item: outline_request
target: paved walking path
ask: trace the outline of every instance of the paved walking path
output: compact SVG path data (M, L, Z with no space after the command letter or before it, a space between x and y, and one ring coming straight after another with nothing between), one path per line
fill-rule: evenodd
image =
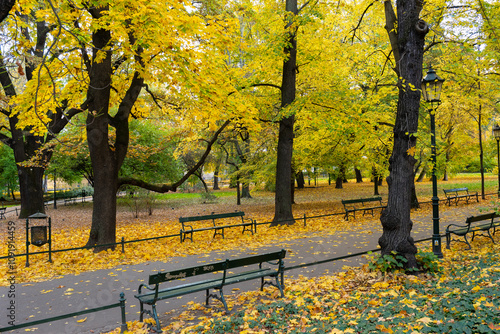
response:
M139 305L134 296L140 283L144 282L148 275L159 270L168 270L205 263L221 259L282 249L286 249L285 267L291 267L304 263L309 263L360 252L377 248L377 243L382 231L378 217L367 222L363 227L334 234L275 243L258 249L238 250L172 258L164 262L150 262L82 273L78 275L67 275L59 279L37 283L16 285L16 324L52 317L82 310L111 304L118 301L120 292L124 292L127 300L126 304L127 320L138 320ZM35 326L34 332L46 334L81 333L98 333L111 330L119 326L120 320L120 309L116 308L86 315ZM286 271L285 279L301 275L309 277L341 271L344 265L355 266L365 261L363 257L354 257L349 259ZM477 204L465 205L449 208L441 206L441 234L449 223L463 222L467 216L480 214L480 208L487 207L487 201ZM427 206L425 213L421 210L415 212L412 217L414 223L413 234L415 240L427 238L432 235L432 214ZM178 309L190 301L204 302L204 293L197 293L160 302L157 307L159 314ZM0 310L0 328L8 326L7 309L8 300L8 287L0 287L1 305ZM258 281L238 284L231 287L241 289L230 293L235 293L257 288ZM26 333L25 328L9 333ZM77 321L86 318L82 323ZM219 303L214 299L213 304Z

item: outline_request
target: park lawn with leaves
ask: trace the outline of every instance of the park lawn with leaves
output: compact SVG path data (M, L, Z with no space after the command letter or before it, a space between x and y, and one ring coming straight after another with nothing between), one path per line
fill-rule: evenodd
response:
M225 229L225 240L212 239L213 231L195 233L193 242L188 241L181 244L179 236L155 240L125 244L125 252L122 254L120 244L116 249L98 253L85 249L52 253L53 264L47 265L48 254L30 255L30 267L19 266L17 276L18 283L24 283L44 281L70 274L78 274L82 272L113 268L120 265L128 265L154 261L167 261L172 257L194 255L204 255L214 251L254 249L275 243L278 235L281 242L297 239L346 232L374 234L381 229L380 222L377 217L357 215L355 220L344 221L340 198L353 198L368 197L373 188L368 182L360 184L351 182L342 189L336 189L323 183L315 187L295 192L297 203L294 207L295 217L300 218L295 225L270 228L266 225L259 225L255 235L241 234L241 228ZM272 220L274 209L269 203L273 200L272 194L256 192L253 205L231 206L223 202L212 206L201 204L194 205L192 201L181 211L174 211L177 215L156 215L133 219L130 212L118 217L117 243L124 237L126 241L163 236L178 235L180 227L178 217L182 215L197 215L201 209L207 214L211 211L222 212L230 212L236 209L245 211L247 217L251 217L258 222L267 222ZM84 210L64 207L49 212L53 220L52 250L83 247L86 243L89 234L91 207L79 204ZM16 220L16 254L25 253L25 233L23 220ZM30 252L49 250L47 245L40 247L30 246ZM430 212L430 205L423 205L419 213ZM2 241L2 254L7 254L7 243ZM305 227L302 219L304 215L318 218L308 218ZM0 285L5 286L8 281L3 276L0 280ZM381 187L381 194L386 198L387 188ZM424 201L429 199L422 195L419 200ZM7 234L2 234L0 240L5 240ZM413 233L418 234L418 228L414 227ZM467 178L458 182L470 182ZM442 210L450 210L448 206ZM192 211L194 207L199 211Z
M162 329L167 333L321 333L337 334L344 333L492 333L500 331L500 237L496 236L496 244L489 242L475 244L473 250L467 251L459 244L451 250L444 250L444 259L439 261L439 272L410 275L400 272L384 274L370 270L367 265L357 268L346 268L345 272L332 275L312 278L300 278L286 281L285 298L280 299L277 289L267 288L262 292L253 291L227 297L231 313L227 314L216 308L207 308L192 301L180 315L168 320L169 324ZM147 333L145 324L129 322L131 333Z

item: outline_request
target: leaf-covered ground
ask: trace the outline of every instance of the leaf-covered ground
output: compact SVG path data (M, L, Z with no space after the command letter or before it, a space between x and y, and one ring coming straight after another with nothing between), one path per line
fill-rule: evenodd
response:
M273 289L263 292L238 293L227 297L232 314L228 316L216 309L207 309L192 302L180 316L162 315L162 323L168 333L193 332L222 333L286 333L399 332L417 333L468 332L475 333L500 331L498 291L499 278L498 247L487 240L481 249L482 238L473 243L474 251L463 253L461 244L453 245L452 251L446 251L441 273L435 276L428 275L410 276L400 274L383 277L364 268L353 268L339 274L312 279L287 279L286 299L279 299ZM293 226L274 228L259 226L256 236L242 235L239 229L227 229L224 241L213 242L211 232L195 234L195 243L186 242L181 244L177 238L127 244L123 255L119 247L114 251L94 253L90 250L78 250L53 254L53 264L47 265L47 255L30 256L30 268L18 268L17 277L18 283L43 281L64 275L156 260L167 261L169 257L209 253L216 250L236 250L256 248L274 243L278 234L281 241L351 231L355 233L377 233L380 223L377 217L361 217L346 223L341 214L308 220L306 226L299 222ZM143 213L137 218L125 207L118 212L117 240L123 236L127 240L174 234L179 232L178 217L183 216L240 210L259 222L270 221L273 216L273 194L255 193L253 199L244 201L242 206L235 206L233 197L222 199L216 204L200 204L201 200L193 202L166 202L150 216ZM359 184L349 183L341 190L325 185L296 192L295 217L327 215L342 212L340 199L347 198L369 197L373 190L370 183ZM91 220L91 207L89 203L49 209L53 222L53 249L59 249L83 246L86 242ZM441 213L453 215L459 221L465 221L464 208L479 211L491 203L487 200L477 204L454 207L440 206ZM24 220L16 220L16 253L25 253ZM136 333L147 332L143 323L129 322L130 331ZM419 209L418 214L429 214L432 207L428 204ZM5 234L1 233L2 253L6 254ZM418 196L421 201L429 200L428 193ZM383 187L380 192L385 199L387 189ZM43 247L30 250L47 250L47 245ZM3 277L0 286L6 283Z
M383 275L369 270L367 265L361 268L349 268L344 272L329 276L288 280L286 284L285 298L281 299L276 289L268 288L264 292L254 291L228 297L228 304L232 312L228 315L216 308L206 308L200 304L190 303L185 311L170 320L168 325L162 329L167 333L354 333L500 333L500 237L496 235L496 244L489 242L475 244L473 250L466 252L462 246L453 247L451 251L445 250L443 259L439 261L440 272L433 274L408 275L401 273ZM147 333L147 326L136 321L129 323L130 332Z
M273 228L259 226L256 236L248 234L242 235L239 228L226 229L224 242L214 242L211 231L195 233L195 243L185 242L181 244L178 237L135 243L127 243L123 254L119 245L114 251L97 253L84 249L65 252L52 253L53 264L46 265L47 254L30 256L30 268L19 267L16 279L21 283L43 281L69 274L78 274L82 272L117 267L115 266L143 263L149 261L167 261L169 257L183 256L244 248L253 249L274 243L278 234L281 241L331 234L347 231L362 233L373 233L381 227L378 217L356 215L357 219L346 222L341 215L330 216L343 211L340 201L343 198L352 198L369 197L373 191L372 184L367 182L359 184L351 182L344 185L344 189L337 189L324 183L317 187L310 187L296 192L295 218L328 215L324 217L308 220L306 227L301 220L293 226ZM255 192L253 199L245 200L241 206L236 206L234 198L221 198L217 204L200 204L201 200L161 203L151 217L142 211L137 219L128 208L122 207L117 214L117 241L124 237L126 241L161 236L178 234L180 227L178 217L218 212L243 211L248 216L260 223L272 220L274 212L274 200L273 193ZM88 237L91 220L91 203L81 203L70 206L59 205L57 210L50 208L48 212L52 219L52 250L58 250L85 246ZM15 234L16 254L25 253L25 220L16 220ZM0 236L1 254L7 255L6 228L4 228ZM30 246L30 252L48 250L48 244L41 247ZM431 205L423 205L419 213L431 212ZM380 187L382 197L387 198L387 187ZM421 201L429 200L425 193L419 197ZM3 276L0 280L0 286L8 284ZM454 209L442 205L442 211ZM429 185L420 185L426 191Z

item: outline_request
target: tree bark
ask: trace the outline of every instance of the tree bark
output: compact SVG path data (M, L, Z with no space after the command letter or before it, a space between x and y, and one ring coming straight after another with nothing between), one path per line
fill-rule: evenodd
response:
M407 153L408 149L416 146L416 133L418 129L418 121L420 101L420 91L411 87L420 87L422 78L422 70L425 34L429 31L426 23L418 18L422 7L422 2L413 0L402 0L397 2L397 23L395 17L391 2L385 0L385 6L387 22L386 26L395 56L397 50L396 67L395 71L400 79L398 83L399 92L395 125L393 149L390 161L390 175L386 178L389 187L388 206L381 214L381 221L383 228L383 233L379 240L382 255L390 254L394 251L403 256L409 261L405 264L409 268L417 268L416 256L417 250L411 235L412 223L410 216L414 170L415 158Z
M108 44L111 39L111 32L102 28L97 30L92 34L93 48L93 59L95 59L98 52L108 49L105 53L105 57L99 62L93 61L89 76L89 86L86 97L90 101L86 127L89 150L94 176L94 190L92 223L87 246L105 245L115 243L116 229L116 197L119 165L116 156L116 147L113 151L108 143L109 135L110 117L108 113L111 85L112 66L111 59L111 52ZM99 18L103 10L107 10L107 7L91 10L93 18ZM109 248L114 249L115 245L95 247L96 252Z
M279 129L277 153L276 182L275 205L275 214L271 226L289 224L294 224L292 209L292 191L291 187L292 173L292 162L294 127L294 116L293 114L282 119L279 123ZM295 100L296 88L296 63L297 51L296 32L292 25L297 13L297 0L286 0L286 11L294 14L291 20L287 25L287 42L283 52L288 56L284 61L283 66L281 93L281 109L283 110L291 104Z
M482 107L480 103L479 107L478 126L479 145L479 149L480 155L479 153L480 162L481 184L481 196L484 201L486 199L485 194L485 187L484 166L484 154L482 140L482 130L481 126L482 120Z
M13 7L15 3L15 0L0 0L0 23L7 17L10 11Z
M217 164L217 165L214 172L213 181L213 190L220 190L219 185L219 178L220 164Z
M356 183L361 183L363 182L362 173L361 175L361 170L357 169L359 168L354 168L356 177Z
M302 170L297 173L296 174L297 188L302 189L306 188L305 187L305 183L304 174Z

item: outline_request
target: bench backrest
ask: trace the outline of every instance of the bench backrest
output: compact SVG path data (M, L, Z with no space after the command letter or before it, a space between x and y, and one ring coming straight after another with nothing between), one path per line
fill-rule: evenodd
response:
M350 204L367 202L378 201L382 201L382 198L380 197L372 197L370 198L353 199L347 200L342 200L342 204Z
M166 272L161 272L149 276L148 284L151 285L170 281L180 279L221 271L228 269L241 267L254 264L279 260L282 260L285 256L286 250L282 249L281 251L247 257L228 260L208 264Z
M227 269L237 268L249 265L257 264L279 260L282 260L285 256L287 250L281 249L283 250L271 253L263 254L242 258L230 259L227 264Z
M468 192L468 188L467 187L463 187L463 188L446 189L443 189L444 193L446 194L452 192L458 192L463 191Z
M240 212L236 211L237 212L223 213L217 214L213 213L209 215L205 215L186 217L180 217L178 221L182 223L186 222L201 221L206 220L210 220L226 218L238 217L242 217L245 215L244 212Z
M193 267L176 270L168 272L160 272L156 274L150 275L148 283L149 285L161 283L184 278L216 272L225 270L227 267L227 259L226 261L222 261Z
M496 214L495 212L491 213L474 216L471 216L466 219L466 224L470 224L470 223L482 221L489 220L493 221L493 218L495 218Z

